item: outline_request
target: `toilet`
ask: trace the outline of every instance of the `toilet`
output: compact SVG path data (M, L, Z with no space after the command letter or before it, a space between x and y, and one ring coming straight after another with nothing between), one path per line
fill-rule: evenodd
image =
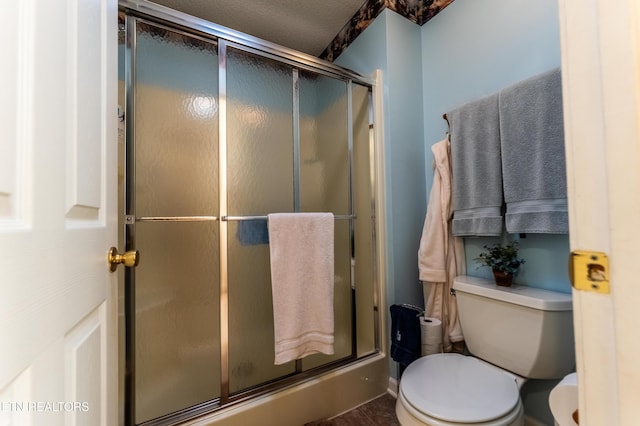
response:
M575 364L571 295L525 286L499 287L489 280L461 275L455 279L453 287L455 291L459 318L470 356L453 353L434 354L420 358L408 366L401 377L396 406L396 414L401 426L421 425L440 426L464 425L483 426L524 425L524 412L519 390L527 379L560 379L574 370Z

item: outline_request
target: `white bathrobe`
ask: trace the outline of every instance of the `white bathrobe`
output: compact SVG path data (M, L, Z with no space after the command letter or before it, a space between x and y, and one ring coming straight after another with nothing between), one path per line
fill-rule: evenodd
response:
M464 340L458 319L456 302L455 297L449 294L455 277L466 273L463 242L462 238L454 237L451 231L452 208L451 197L452 179L449 136L447 138L433 145L431 149L434 157L434 177L418 253L419 279L425 284L425 316L436 318L442 321L443 327L443 348L445 352L451 352L452 344Z

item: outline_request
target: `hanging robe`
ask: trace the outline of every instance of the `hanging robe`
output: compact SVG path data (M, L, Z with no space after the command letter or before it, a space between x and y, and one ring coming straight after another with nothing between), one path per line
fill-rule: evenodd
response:
M443 325L443 348L445 352L451 352L453 343L465 340L458 319L456 300L450 293L455 276L466 274L463 242L462 238L454 237L451 231L452 207L451 199L452 175L449 135L447 138L433 145L431 149L434 157L434 176L418 252L419 279L426 284L425 307L425 316L439 319Z

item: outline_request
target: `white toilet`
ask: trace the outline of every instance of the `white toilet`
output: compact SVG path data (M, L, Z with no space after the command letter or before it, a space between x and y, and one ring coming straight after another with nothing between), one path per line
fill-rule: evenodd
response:
M561 378L573 371L575 363L571 295L523 286L499 287L491 281L462 275L454 280L459 317L468 350L473 356L454 354L436 354L423 357L410 364L402 374L396 406L396 414L402 426L420 425L443 426L472 424L478 426L524 425L524 413L519 391L526 379L550 379Z

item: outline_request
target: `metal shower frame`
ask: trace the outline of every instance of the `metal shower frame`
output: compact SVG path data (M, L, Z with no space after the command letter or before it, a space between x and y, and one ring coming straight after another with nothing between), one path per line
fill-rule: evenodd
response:
M226 64L227 46L293 66L293 91L294 211L300 211L300 163L299 159L300 145L298 99L298 69L307 70L347 82L347 106L349 174L349 214L335 217L339 220L349 220L351 241L354 234L353 177L353 147L352 86L354 82L369 89L369 141L374 162L375 152L373 140L373 107L372 90L376 82L370 78L319 59L176 11L145 0L119 0L119 8L126 16L125 60L126 126L126 183L124 201L124 228L125 250L134 249L136 222L161 221L178 221L185 222L218 221L220 225L220 324L221 368L220 372L221 390L219 398L143 423L147 425L168 425L211 412L228 405L299 381L303 379L370 356L380 351L379 314L378 303L380 299L378 282L374 282L374 353L358 359L356 352L355 312L355 295L352 294L352 316L353 332L351 357L333 362L312 370L303 372L300 359L296 363L296 373L270 384L234 395L229 394L229 338L228 319L227 222L234 220L250 220L263 217L253 216L227 216L227 193ZM135 176L134 147L135 100L133 95L136 84L136 24L139 20L161 26L190 37L200 38L218 46L219 144L219 216L143 217L136 216L134 198ZM125 268L125 367L124 386L125 396L124 407L125 425L135 426L135 271L131 268ZM370 174L372 194L371 207L374 219L376 210L376 189L375 169L371 166ZM374 275L377 280L376 231L372 234Z

